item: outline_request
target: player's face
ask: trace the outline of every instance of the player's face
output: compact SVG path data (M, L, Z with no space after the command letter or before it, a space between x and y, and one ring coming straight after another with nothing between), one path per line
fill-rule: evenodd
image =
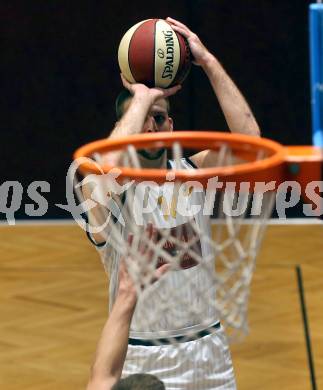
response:
M168 107L166 99L161 98L156 101L148 113L143 126L143 133L168 132L173 131L173 120L168 115ZM155 160L161 158L165 150L163 149L147 149L140 151L140 155L150 160ZM126 111L130 104L131 100L129 98L124 104L124 111Z
M168 116L168 112L167 103L165 99L158 99L152 107L147 115L143 128L143 133L163 132L167 131L168 132L173 130L173 123L172 119Z
M173 130L173 120L168 115L168 107L167 103L165 99L162 98L157 100L153 106L151 107L149 112L145 120L142 133L156 132L171 131ZM123 111L126 112L131 103L131 99L129 99L124 102Z
M168 115L168 110L167 103L165 99L158 99L152 107L147 115L143 128L143 133L168 132L173 131L173 123L172 119ZM141 151L141 155L146 158L150 159L157 159L161 157L164 152L164 149L155 149L151 150L147 148L145 151Z

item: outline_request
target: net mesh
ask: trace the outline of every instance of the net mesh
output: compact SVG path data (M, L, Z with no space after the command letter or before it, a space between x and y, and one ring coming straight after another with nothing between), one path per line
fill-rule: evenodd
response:
M88 175L79 184L74 177L75 190L82 204L90 199L95 202L86 205L90 221L87 227L93 239L103 243L99 248L103 262L110 277L110 306L114 301L118 284L118 269L121 258L125 259L128 270L136 286L138 301L131 327L131 337L151 340L157 345L165 338L174 343L181 339L191 340L203 330L211 327L219 321L224 326L231 341L237 341L248 332L247 314L251 280L255 266L255 262L267 220L271 216L276 194L272 190L259 194L227 182L221 189L215 179L205 190L198 182L180 182L176 180L176 169L195 169L189 160L184 158L180 143L174 143L173 147L164 153L168 160L169 175L164 185L151 182L137 183L126 179L121 183L115 180L118 174L117 170L104 175ZM223 144L213 157L214 165L222 167L236 164L234 153L229 144ZM122 155L122 165L141 168L143 159L131 144ZM155 280L155 270L167 263L169 269L159 280ZM106 156L96 153L91 157L102 165ZM266 152L258 150L256 160L266 157ZM85 187L90 189L86 195Z

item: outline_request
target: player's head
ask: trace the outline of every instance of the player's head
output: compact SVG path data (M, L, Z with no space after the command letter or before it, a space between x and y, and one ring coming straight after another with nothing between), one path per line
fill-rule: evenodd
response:
M165 387L162 381L159 380L156 376L148 374L134 374L118 381L112 388L112 390L165 390Z
M151 106L146 118L143 128L143 133L171 131L173 130L173 120L169 117L170 105L168 98L160 98ZM133 97L131 93L126 89L121 91L116 100L116 112L117 120L119 121L127 110L130 104ZM157 160L163 156L165 149L143 150L138 151L141 156L148 160Z
M169 117L170 107L169 98L160 98L152 105L149 111L144 124L143 133L148 132L173 131L173 123L172 118ZM130 92L126 89L123 89L116 99L116 112L117 120L120 120L123 115L127 110L131 102L132 96Z

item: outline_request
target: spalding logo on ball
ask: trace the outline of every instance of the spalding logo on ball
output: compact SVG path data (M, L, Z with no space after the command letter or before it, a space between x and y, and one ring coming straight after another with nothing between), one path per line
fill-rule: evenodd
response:
M188 43L182 35L172 29L171 25L164 20L160 19L149 19L138 23L129 29L123 37L120 43L118 51L118 61L122 73L127 80L132 83L142 83L150 87L156 87L167 88L183 82L189 72L191 64L191 55Z

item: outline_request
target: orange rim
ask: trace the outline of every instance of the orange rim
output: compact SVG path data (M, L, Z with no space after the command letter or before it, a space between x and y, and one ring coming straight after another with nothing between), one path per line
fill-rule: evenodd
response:
M285 147L287 152L286 159L286 171L285 180L297 181L301 186L303 199L312 203L312 200L307 197L306 191L307 185L311 182L318 182L322 180L323 169L323 149L315 146L289 146ZM319 197L319 191L317 188L317 194Z
M74 154L74 160L83 157L90 157L95 153L105 153L118 150L126 150L127 146L131 144L137 149L171 147L174 142L179 141L182 147L201 150L209 149L217 151L222 144L229 144L235 155L245 155L256 156L259 151L265 151L268 157L256 161L252 161L235 165L222 167L203 168L195 170L174 170L175 176L177 181L185 181L194 180L206 185L209 178L216 177L221 181L250 182L274 180L280 182L284 177L284 165L287 153L284 147L278 143L268 139L237 134L201 131L197 132L185 131L171 132L140 134L114 139L105 139L96 141L80 147ZM109 165L98 166L96 162L87 161L80 164L81 172L87 174L91 173L96 174L108 173L113 168L118 168L120 172L119 179L126 178L137 181L154 181L162 184L166 179L167 169L152 169L124 167L117 167Z

